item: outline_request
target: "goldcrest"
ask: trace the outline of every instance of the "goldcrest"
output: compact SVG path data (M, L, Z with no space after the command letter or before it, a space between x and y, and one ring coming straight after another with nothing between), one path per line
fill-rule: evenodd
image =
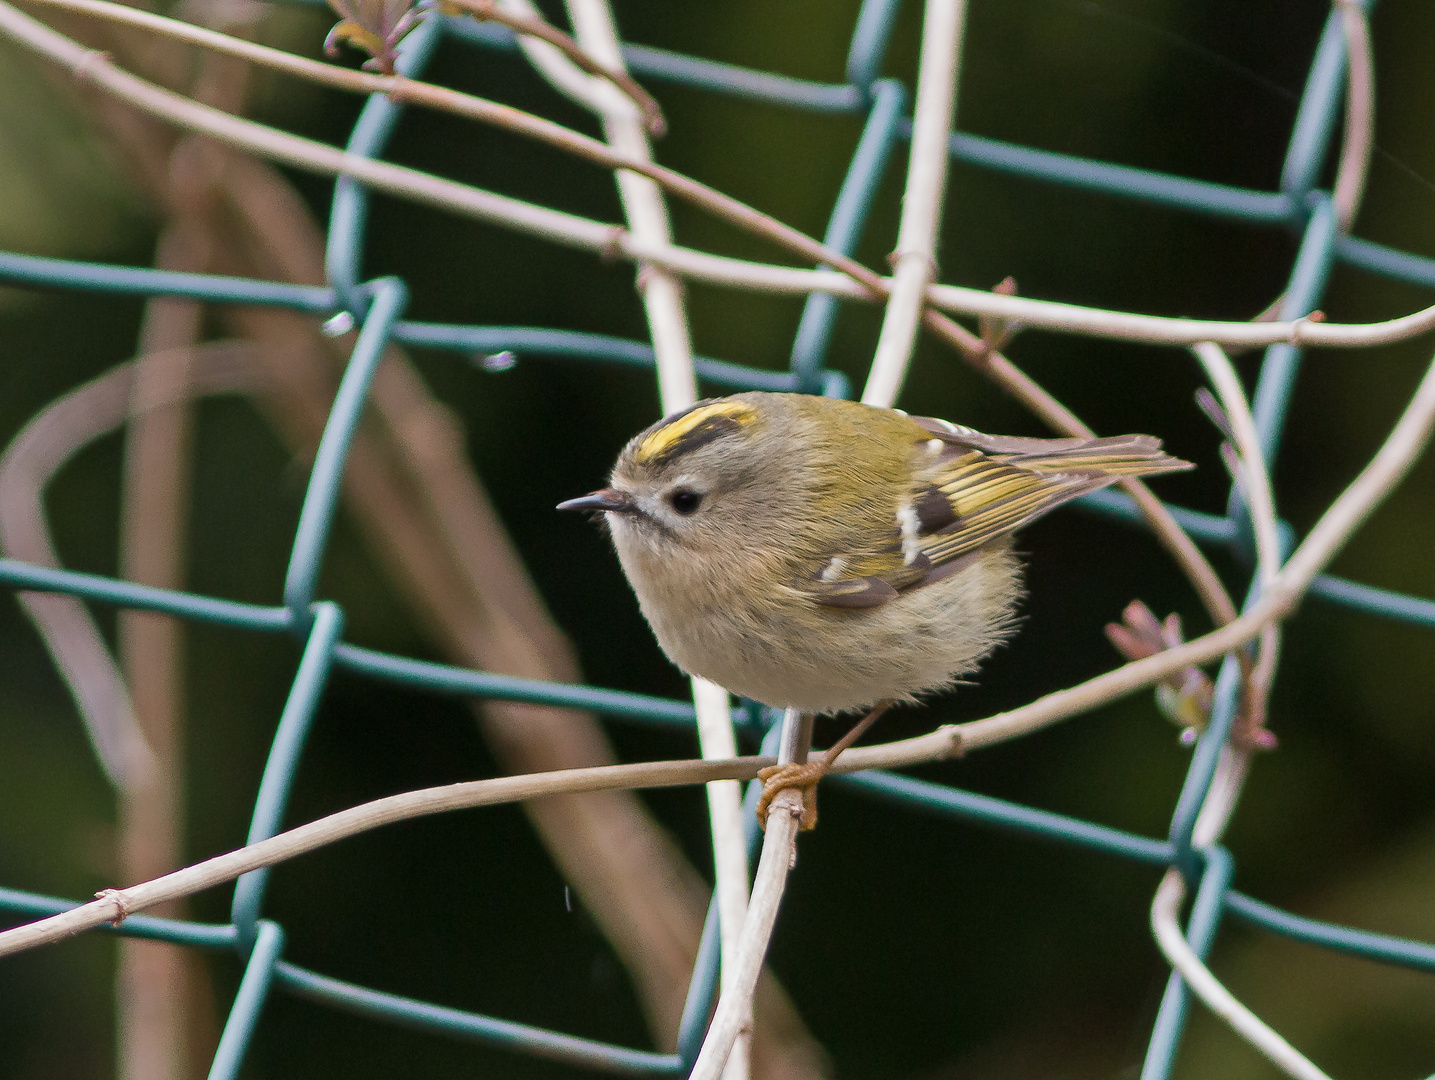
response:
M621 453L606 488L559 505L559 509L602 512L625 574L663 651L679 668L773 707L829 714L940 691L968 674L1013 631L1021 564L1011 549L1011 533L1068 500L1128 477L1184 470L1192 466L1163 452L1159 439L1140 435L1088 440L995 437L943 421L842 400L796 394L752 392L703 402L662 420L633 438Z

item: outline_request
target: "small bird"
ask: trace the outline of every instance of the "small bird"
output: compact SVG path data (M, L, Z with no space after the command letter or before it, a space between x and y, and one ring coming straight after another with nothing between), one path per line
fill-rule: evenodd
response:
M628 582L663 651L679 668L770 706L817 714L872 710L833 750L839 753L889 705L941 690L975 671L982 660L1014 631L1021 563L1011 548L1011 534L1058 505L1127 477L1179 471L1193 466L1162 451L1159 439L1140 435L1098 439L1041 439L991 436L948 422L838 399L796 394L751 392L700 402L653 425L630 440L616 461L608 487L558 505L560 510L602 512ZM784 786L803 786L806 796L837 755L831 751L819 763L771 769L766 798Z

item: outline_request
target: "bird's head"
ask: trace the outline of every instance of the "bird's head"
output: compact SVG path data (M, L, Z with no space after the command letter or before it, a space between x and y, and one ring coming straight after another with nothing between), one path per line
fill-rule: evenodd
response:
M771 416L761 394L704 401L660 421L634 437L620 454L607 487L559 505L560 510L602 512L620 550L641 549L660 556L679 553L717 554L739 542L763 521L770 507L762 492L777 482L782 467L764 452Z

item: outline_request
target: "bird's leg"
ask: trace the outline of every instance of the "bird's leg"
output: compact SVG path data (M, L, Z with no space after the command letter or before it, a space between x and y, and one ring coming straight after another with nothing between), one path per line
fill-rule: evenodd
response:
M769 766L759 771L758 777L765 784L757 806L758 821L765 830L768 806L778 792L788 788L799 788L803 795L803 811L801 829L805 831L815 828L817 821L816 788L818 781L830 771L840 755L849 747L884 713L895 703L891 699L877 704L840 739L817 760Z

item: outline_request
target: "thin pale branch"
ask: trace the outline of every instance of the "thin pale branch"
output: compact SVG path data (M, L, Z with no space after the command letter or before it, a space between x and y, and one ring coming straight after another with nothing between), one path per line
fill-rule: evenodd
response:
M1238 1000L1215 977L1188 944L1180 929L1177 917L1186 889L1179 871L1173 869L1167 873L1158 889L1151 908L1151 925L1159 947L1193 992L1218 1016L1283 1072L1294 1080L1331 1080L1328 1076L1300 1053Z
M699 398L682 279L666 271L641 266L635 283L643 304L655 356L660 405L665 416L688 407ZM721 936L721 985L725 994L736 971L736 948L748 909L748 867L740 784L726 779L706 785ZM656 243L672 243L671 226L661 187L645 176L621 168L614 173L625 218L633 235ZM737 747L728 692L719 685L694 677L691 682L701 757L710 760L736 757ZM569 19L582 47L612 71L623 72L623 60L615 23L607 0L569 0ZM650 163L652 151L642 125L627 104L607 94L586 94L584 102L599 115L608 144L623 157ZM536 66L560 90L590 82L580 71L571 70L570 57L555 56ZM727 1080L748 1080L751 1045L749 1038L742 1038ZM743 1027L751 1028L751 1008Z
M119 70L106 58L29 19L7 4L0 6L0 33L66 67L75 75L153 115L244 149L312 172L350 176L381 190L586 250L648 262L709 284L786 294L827 293L847 299L872 302L885 298L890 282L772 218L663 167L615 157L604 144L517 110L400 77L351 72L331 84L355 91L387 93L399 100L442 108L544 140L605 167L629 169L653 179L669 191L841 272L787 267L716 256L672 245L653 245L634 240L615 226L547 209L382 162L347 155L337 149L209 110ZM1284 343L1303 346L1369 347L1402 341L1435 330L1435 305L1396 319L1364 324L1335 324L1307 318L1281 322L1212 321L1137 314L1059 303L936 283L928 288L928 304L943 311L1020 322L1030 327L1108 339L1185 346L1208 340L1238 348ZM330 66L290 56L298 75L300 63L331 71Z
M1401 482L1428 443L1435 422L1435 364L1433 360L1407 407L1374 458L1326 511L1256 605L1239 619L1204 636L1042 698L1025 707L968 724L948 726L926 736L880 746L848 749L834 766L835 771L845 772L936 760L1015 737L1146 687L1185 667L1215 659L1256 636L1264 625L1291 614L1310 582L1339 551L1379 503ZM725 762L687 761L622 765L484 780L398 795L347 810L261 842L125 890L106 890L100 899L66 913L0 933L0 956L64 938L161 902L191 894L239 875L385 824L451 810L569 792L683 785L728 778L750 779L772 759L744 758ZM775 809L786 793L772 800Z
M246 872L271 865L388 824L454 810L582 792L679 786L728 778L751 779L771 758L745 758L721 762L681 761L608 766L482 780L404 793L354 807L142 884L119 890L104 890L95 901L63 913L0 933L0 956L66 938L170 900L181 898L233 879Z
M808 237L746 207L738 215L777 224L779 230L762 233L777 241L777 231L787 233L788 240L814 246L810 257L842 271L801 269L717 256L672 245L654 245L635 240L619 227L537 206L391 164L350 155L331 147L210 110L117 69L102 53L87 49L19 13L10 4L0 4L0 32L142 111L264 157L315 173L350 176L379 190L585 250L648 262L705 283L783 294L822 292L848 299L872 302L885 298L890 282L830 251ZM1252 347L1283 343L1301 346L1367 347L1393 343L1435 330L1435 305L1396 319L1364 324L1335 324L1308 317L1291 321L1262 323L1201 320L1134 314L1012 296L936 283L928 288L928 304L943 311L1023 322L1026 326L1108 339L1185 346L1208 340L1228 346ZM676 174L635 162L593 159L597 163L644 173L686 199Z
M1279 573L1281 557L1277 516L1271 480L1249 403L1237 372L1225 352L1210 342L1193 349L1219 397L1234 443L1240 474L1237 480L1246 500L1255 537L1258 575L1263 588L1273 585ZM1258 745L1257 738L1270 739L1263 731L1267 705L1280 650L1280 626L1274 622L1261 630L1257 657L1253 664L1244 651L1240 656L1244 688L1239 725L1222 754L1193 828L1196 843L1203 845L1216 842L1230 821L1249 770L1252 752Z
M925 11L913 136L896 259L882 328L862 402L882 407L893 407L909 367L928 285L935 277L935 251L948 163L947 142L953 116L966 8L964 0L928 0ZM767 804L762 851L748 912L717 1009L691 1073L691 1080L719 1080L751 1010L752 997L769 944L795 849L796 833L804 816L803 797L794 789L783 789ZM805 761L811 738L811 723L790 709L784 720L782 764Z
M906 377L928 288L937 278L936 249L950 157L948 144L956 106L957 81L966 11L965 0L928 0L925 9L909 163L890 290L883 322L862 400L869 404L892 406Z
M1345 38L1347 82L1345 100L1345 127L1332 198L1337 220L1342 231L1348 233L1356 220L1364 193L1374 146L1375 102L1373 50L1367 14L1362 5L1354 0L1337 0L1336 6L1340 13Z
M587 74L606 80L633 102L642 117L647 133L659 138L667 132L666 122L657 101L621 67L621 62L605 64L585 50L581 44L537 16L506 11L492 0L440 0L441 9L455 8L481 21L490 21L507 27L520 35L538 39L558 49L564 57Z
M1093 438L1095 433L1062 403L983 340L940 313L928 310L924 316L924 326L955 348L971 366L1006 390L1055 430L1074 437ZM1173 557L1192 585L1216 625L1228 623L1237 616L1235 606L1214 568L1147 485L1137 479L1125 479L1119 484L1133 499L1157 538Z
M802 799L799 792L790 788L779 792L769 806L762 849L747 912L737 946L733 972L727 981L689 1080L717 1080L723 1073L731 1051L751 1011L751 1001L774 928L786 882L795 854L795 843L802 816Z
M1251 409L1238 375L1226 353L1216 344L1208 342L1196 345L1192 351L1201 364L1216 391L1230 423L1243 473L1242 486L1253 523L1258 568L1264 582L1273 581L1280 569L1280 555L1278 523L1270 474L1260 449L1260 442Z

